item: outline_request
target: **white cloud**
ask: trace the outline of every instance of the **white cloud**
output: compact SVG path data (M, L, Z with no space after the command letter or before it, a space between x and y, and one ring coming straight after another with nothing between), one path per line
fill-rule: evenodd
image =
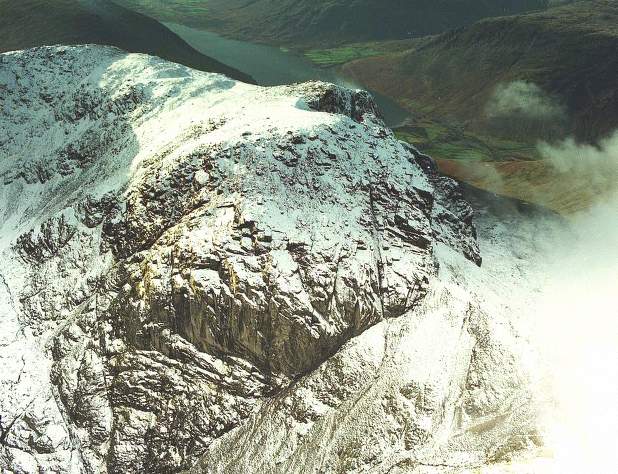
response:
M550 162L561 173L575 173L581 177L582 182L588 182L595 185L618 186L618 139L618 130L613 135L601 141L598 145L578 144L571 138L556 144L540 143L538 149L542 157Z
M546 93L537 85L533 83L520 80L498 85L486 108L486 113L489 118L502 118L516 116L531 119L538 119L547 120L564 118L566 114L564 107L560 104L556 98L552 97Z

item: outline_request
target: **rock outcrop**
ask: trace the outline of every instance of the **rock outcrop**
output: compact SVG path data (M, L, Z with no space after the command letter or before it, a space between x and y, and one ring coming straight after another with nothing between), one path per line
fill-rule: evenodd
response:
M143 55L129 55L113 48L85 46L42 48L0 55L0 329L2 352L0 356L0 466L9 472L176 472L196 466L196 472L423 472L424 466L460 467L481 465L498 460L536 440L524 372L519 369L512 327L474 292L494 277L482 269L472 210L455 182L438 175L430 159L399 142L378 118L370 96L319 82L268 89L247 85Z

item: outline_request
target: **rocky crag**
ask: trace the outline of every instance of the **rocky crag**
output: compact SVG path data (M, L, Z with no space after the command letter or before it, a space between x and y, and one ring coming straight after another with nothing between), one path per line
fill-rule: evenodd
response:
M0 55L0 464L5 472L117 473L224 472L448 472L500 462L538 442L532 398L518 340L502 298L491 289L498 278L520 278L510 268L492 267L492 261L507 259L521 241L495 249L497 231L506 242L513 229L486 221L480 251L471 208L456 183L437 174L431 159L395 139L381 121L369 94L318 83L263 89L147 56L96 46L40 48ZM489 247L490 263L481 265L483 244Z

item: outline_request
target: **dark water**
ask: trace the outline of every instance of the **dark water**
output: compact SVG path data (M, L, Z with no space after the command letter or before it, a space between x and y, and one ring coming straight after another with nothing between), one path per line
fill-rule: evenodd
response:
M164 23L167 27L177 34L199 52L250 75L261 85L279 85L312 80L320 80L356 88L356 86L335 73L331 70L318 67L306 59L302 57L279 48L224 38L214 33L172 23ZM402 124L409 115L407 111L397 104L391 99L380 94L370 91L374 97L388 126L395 127Z

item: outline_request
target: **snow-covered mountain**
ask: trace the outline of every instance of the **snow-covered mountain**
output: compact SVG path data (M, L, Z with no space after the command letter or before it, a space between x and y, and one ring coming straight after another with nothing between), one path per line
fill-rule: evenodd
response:
M107 46L41 47L0 56L0 439L0 464L5 472L169 473L191 468L197 472L458 472L504 461L539 444L536 419L537 400L531 387L531 353L515 322L525 292L537 283L518 262L537 251L522 235L533 233L517 206L501 209L499 222L488 196L467 191L475 200L476 216L456 183L437 174L431 159L395 139L379 118L369 94L317 82L265 89L143 55L128 54Z

